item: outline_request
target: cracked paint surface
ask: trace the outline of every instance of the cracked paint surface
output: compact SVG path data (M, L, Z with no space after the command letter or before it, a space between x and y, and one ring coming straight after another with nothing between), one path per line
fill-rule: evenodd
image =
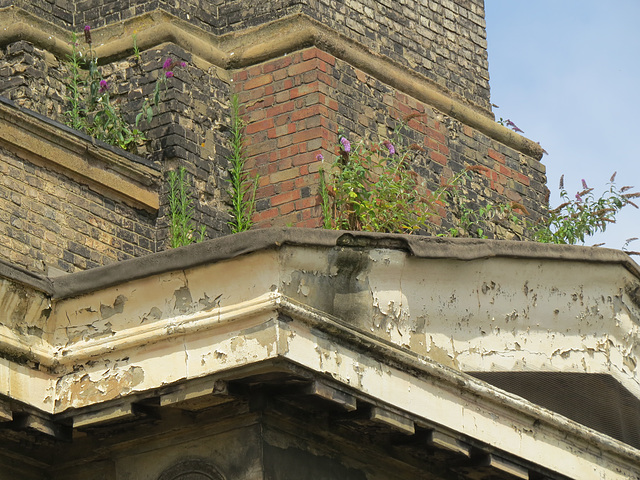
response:
M2 338L5 356L0 359L0 393L54 414L121 401L128 396L154 396L161 387L220 374L238 367L254 367L276 359L286 360L348 386L365 396L425 418L434 418L445 427L482 440L542 464L558 453L565 440L549 429L507 408L535 409L534 417L545 413L512 398L504 398L494 392L480 406L478 393L469 393L470 377L458 376L456 382L442 383L442 375L460 375L455 371L552 371L609 373L640 398L637 365L640 310L639 279L619 265L531 259L489 258L466 261L450 258L420 258L400 249L359 246L311 247L286 245L188 269L155 274L53 302L45 295L7 281L0 282L0 331L14 335ZM11 357L9 346L23 355ZM569 467L581 472L581 463Z
M469 261L417 258L402 250L388 248L283 246L278 250L270 250L212 264L148 277L49 304L46 296L28 294L3 282L1 298L8 313L2 321L27 344L51 348L52 362L38 367L52 376L38 388L45 393L36 401L61 409L108 400L120 395L157 387L286 354L289 347L287 324L278 321L279 298L289 299L307 309L336 319L340 324L377 339L390 347L404 350L461 371L510 371L543 370L611 374L640 397L638 365L638 279L617 265L602 265L595 269L589 263L571 262L570 267L558 261L498 258ZM328 374L341 367L328 344L317 350L322 367ZM343 377L349 384L360 385L359 373L353 370Z
M299 251L288 253L292 268L283 279L282 293L300 302L311 305L385 341L462 371L512 371L541 370L611 374L640 397L640 376L637 368L640 307L629 291L637 292L638 279L620 267L603 265L595 273L592 264L571 263L571 268L555 261L519 260L515 269L513 260L496 258L469 262L445 259L427 260L413 257L402 251L387 249L350 249L337 247L327 254L327 263L304 264Z

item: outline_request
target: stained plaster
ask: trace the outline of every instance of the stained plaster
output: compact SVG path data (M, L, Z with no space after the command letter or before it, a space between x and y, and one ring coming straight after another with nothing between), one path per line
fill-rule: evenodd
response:
M571 475L598 467L612 478L618 461L628 475L629 471L623 445L607 439L606 460L589 451L603 439L570 422L462 374L466 371L555 370L610 374L639 398L638 359L638 267L622 252L581 248L570 249L513 242L448 241L389 235L347 234L335 232L277 229L252 232L52 280L51 292L44 292L17 275L6 279L2 300L14 314L5 314L1 324L16 335L17 354L11 355L11 343L4 338L2 368L7 374L0 393L50 413L86 408L174 384L281 357L330 377L366 395L415 415L436 418L439 424L547 466L561 458L567 448L562 439L569 431L583 444L585 455L550 466ZM18 321L40 329L11 329ZM41 312L53 305L45 322ZM504 432L496 440L496 428Z

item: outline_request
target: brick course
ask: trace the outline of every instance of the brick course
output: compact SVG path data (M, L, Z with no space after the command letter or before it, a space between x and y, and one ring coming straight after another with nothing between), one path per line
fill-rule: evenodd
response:
M470 180L460 185L466 196L479 204L519 202L526 207L533 221L542 215L546 192L544 169L537 161L496 141L393 88L317 48L313 47L286 57L267 62L237 74L233 81L242 102L251 105L242 111L248 122L246 129L246 143L251 173L261 176L257 197L258 212L255 218L258 227L293 225L321 225L318 171L322 164L315 159L318 153L324 154L326 169L337 153L338 128L353 141L363 138L375 142L389 137L398 123L409 115L420 115L409 121L404 133L405 145L418 144L424 150L415 156L413 167L430 190L436 189L448 179L474 165L481 165L489 169L484 173L470 175ZM262 82L266 72L273 72L273 76L282 79L271 83L275 90L268 95ZM454 225L450 215L435 221L440 232L444 232ZM291 180L298 178L300 182L292 185L300 192L291 191ZM309 121L322 128L308 127ZM301 202L304 190L306 201ZM302 173L302 166L309 168Z
M233 82L241 103L246 105L240 113L248 123L245 130L248 160L247 165L253 175L260 175L259 187L257 191L257 213L254 219L258 227L290 225L294 226L317 227L321 226L320 207L318 191L320 163L315 158L320 153L327 154L333 146L334 138L333 132L337 130L337 106L330 95L336 84L331 74L335 58L316 48L310 48L260 65L236 74ZM258 86L267 74L275 80L270 83L272 89L268 93L264 86ZM256 90L260 91L256 98Z
M125 20L160 8L205 30L220 35L267 23L291 14L302 13L385 56L426 76L439 86L490 112L486 28L484 17L484 2L480 0L457 1L435 0L406 0L402 2L387 0L350 0L343 2L328 0L278 0L258 3L248 0L222 0L210 2L181 1L178 6L173 2L154 0L85 0L77 2L54 2L41 0L37 2L19 2L21 7L55 24L80 31L87 23L95 28ZM4 0L0 5L11 5L18 2Z

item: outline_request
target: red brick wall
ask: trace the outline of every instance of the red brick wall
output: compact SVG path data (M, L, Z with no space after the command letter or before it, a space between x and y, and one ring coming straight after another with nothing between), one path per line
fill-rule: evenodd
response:
M321 163L315 158L321 152L326 158L335 145L337 132L336 120L338 104L330 95L337 85L331 73L336 59L316 48L312 48L237 72L234 78L234 83L242 108L240 113L246 123L245 144L248 157L247 167L253 175L260 175L257 193L257 210L254 220L257 227L280 226L319 227L321 223L318 190L318 173Z
M315 157L321 152L325 159L325 167L329 166L337 152L338 128L352 141L363 138L375 141L387 138L396 123L410 115L419 115L409 121L405 139L406 145L417 144L423 149L414 158L414 168L429 189L434 189L469 166L482 165L489 170L473 174L470 183L463 185L469 198L478 204L520 202L537 218L546 193L544 167L535 160L520 153L449 117L314 47L236 72L233 85L242 105L241 115L246 123L245 142L250 173L260 175L257 197L257 211L254 217L256 227L280 226L319 227L321 223L318 171L322 164ZM452 219L437 219L433 221L448 229Z

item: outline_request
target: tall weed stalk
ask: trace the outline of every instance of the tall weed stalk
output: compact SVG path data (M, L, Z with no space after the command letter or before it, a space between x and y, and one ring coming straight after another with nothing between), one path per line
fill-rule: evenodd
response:
M246 159L243 142L244 123L239 114L239 102L236 94L231 99L231 144L229 180L231 188L231 212L232 219L229 223L232 233L239 233L250 229L253 224L252 217L255 212L255 200L259 177L257 175L252 178L246 168Z
M193 220L194 208L190 189L186 176L186 168L182 167L177 170L170 171L168 175L169 185L169 204L170 216L169 220L170 240L171 249L203 241L206 233L206 228L204 225L197 229Z
M433 217L443 216L449 211L456 225L447 232L446 236L468 236L486 238L496 220L506 218L512 222L519 222L519 218L514 214L514 206L505 204L485 207L478 209L470 206L470 201L463 193L460 184L471 176L474 171L482 173L487 167L477 166L468 167L431 193L421 182L411 167L413 156L422 149L416 145L406 148L398 147L402 144L400 133L405 124L400 123L393 133L392 140L385 140L369 147L361 140L352 144L344 135L340 136L339 154L331 167L329 176L323 169L320 178L320 191L324 228L371 231L389 233L413 233L420 230L434 231Z
M562 203L557 207L549 211L548 216L535 224L531 225L534 231L534 238L538 241L544 243L571 244L584 243L586 238L597 233L605 232L608 225L615 223L616 216L621 210L629 205L638 208L633 199L640 198L640 192L631 192L632 186L618 187L615 182L616 173L614 173L609 180L607 189L598 198L593 194L594 188L588 187L587 183L583 178L582 183L583 189L571 197L564 186L564 174L561 178L559 186Z

